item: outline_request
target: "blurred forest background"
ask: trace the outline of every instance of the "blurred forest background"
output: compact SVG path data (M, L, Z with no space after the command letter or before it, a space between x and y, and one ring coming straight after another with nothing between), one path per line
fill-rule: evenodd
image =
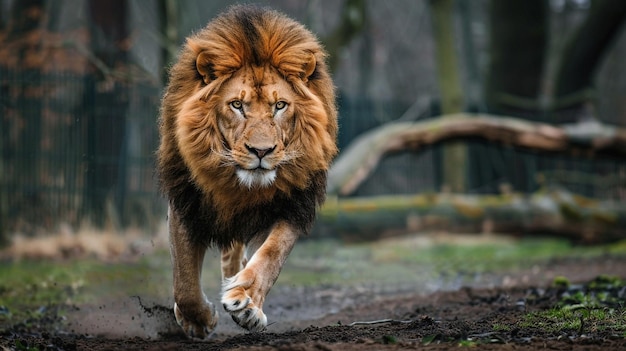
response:
M622 237L626 208L626 97L626 0L437 0L425 1L403 0L277 0L257 2L282 11L315 31L330 53L330 64L339 95L341 166L349 170L359 158L345 159L351 144L366 132L374 135L388 126L443 120L451 115L465 117L463 123L483 115L489 118L483 134L470 132L438 139L418 138L383 154L365 177L347 188L341 179L329 187L332 206L321 217L347 231L355 231L363 217L340 217L336 212L367 206L367 218L379 218L385 225L412 228L426 227L424 214L438 212L448 220L457 216L437 208L445 194L462 194L452 206L460 216L480 218L478 230L489 230L491 214L522 229L530 219L520 208L530 200L531 216L556 209L571 228L596 228ZM0 238L6 243L13 234L55 233L62 224L78 230L83 225L120 230L133 226L150 232L165 219L166 201L159 195L154 170L154 152L158 144L157 121L160 96L166 81L168 68L185 38L235 1L167 0L0 0ZM535 139L565 132L567 141L555 150L547 148ZM372 216L372 208L384 208L387 200L401 214ZM505 211L484 199L508 199ZM557 193L559 200L553 203L540 196ZM506 131L492 127L499 117ZM376 148L366 143L360 149Z

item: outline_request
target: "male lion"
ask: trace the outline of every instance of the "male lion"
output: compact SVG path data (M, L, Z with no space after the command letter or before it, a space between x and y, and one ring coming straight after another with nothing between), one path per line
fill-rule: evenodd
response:
M205 338L215 329L218 317L216 310L203 293L200 282L203 259L208 246L221 248L222 295L221 304L237 324L251 331L262 331L268 321L262 310L264 300L299 235L308 233L314 220L316 208L324 201L327 170L337 151L335 143L337 128L334 88L325 63L325 52L312 33L296 22L275 11L254 7L236 6L214 19L204 29L189 37L170 73L170 80L162 101L160 121L160 146L158 152L158 169L163 191L169 200L169 227L173 268L174 312L177 321L190 337Z

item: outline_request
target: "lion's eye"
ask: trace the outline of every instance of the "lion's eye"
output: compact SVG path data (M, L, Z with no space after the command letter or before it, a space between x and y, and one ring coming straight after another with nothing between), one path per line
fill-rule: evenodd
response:
M241 110L242 108L242 102L239 100L235 100L230 103L230 106L234 108L234 109Z
M278 101L277 103L276 101L275 108L276 110L280 110L284 109L287 105L287 103L283 101Z

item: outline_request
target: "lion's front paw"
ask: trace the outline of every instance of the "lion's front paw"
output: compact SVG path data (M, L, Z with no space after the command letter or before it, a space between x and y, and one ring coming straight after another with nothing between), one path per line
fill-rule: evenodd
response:
M225 310L230 313L233 320L240 326L252 332L259 332L264 330L267 325L267 318L262 309L259 303L255 303L253 284L248 284L237 279L241 275L237 275L225 283L223 288L222 303Z
M174 305L174 312L176 320L183 330L189 337L194 338L204 339L211 335L216 326L218 319L218 314L212 303L207 301L199 307L193 307L190 305L180 307L176 302Z

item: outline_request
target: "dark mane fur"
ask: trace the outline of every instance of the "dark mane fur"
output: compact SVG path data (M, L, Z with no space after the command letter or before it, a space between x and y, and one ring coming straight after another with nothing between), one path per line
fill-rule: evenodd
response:
M289 196L283 193L279 194L272 202L262 206L255 206L234 217L233 221L216 226L219 209L206 202L203 193L190 182L177 189L180 193L171 199L172 209L178 213L193 240L205 246L217 246L221 248L231 245L233 241L246 242L256 235L266 235L278 218L290 223L300 230L300 234L305 234L309 232L315 219L315 210L325 200L326 176L325 171L313 176L313 181L310 187L303 190L297 190Z

